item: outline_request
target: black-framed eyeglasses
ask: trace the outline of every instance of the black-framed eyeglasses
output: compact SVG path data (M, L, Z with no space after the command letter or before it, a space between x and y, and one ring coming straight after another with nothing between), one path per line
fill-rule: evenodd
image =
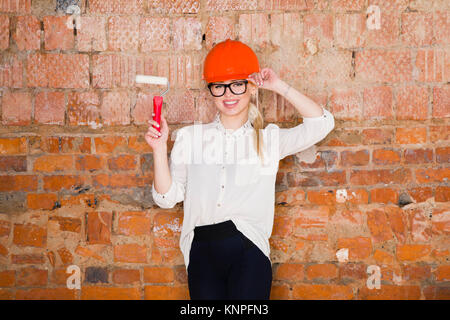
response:
M219 97L224 95L226 91L226 88L230 88L229 89L233 94L238 95L244 94L247 90L247 88L248 80L237 80L239 81L235 81L228 84L218 83L210 83L209 82L208 87L211 93L214 97Z

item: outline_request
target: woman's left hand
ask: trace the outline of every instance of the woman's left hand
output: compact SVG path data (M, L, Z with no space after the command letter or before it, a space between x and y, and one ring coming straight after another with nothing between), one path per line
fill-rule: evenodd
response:
M270 68L263 68L260 73L255 72L250 75L247 79L251 81L253 83L258 87L269 90L274 91L278 82L281 81L274 71Z

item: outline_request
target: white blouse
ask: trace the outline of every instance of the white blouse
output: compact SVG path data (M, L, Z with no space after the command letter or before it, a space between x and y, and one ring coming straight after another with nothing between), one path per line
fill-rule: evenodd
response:
M291 128L281 128L271 122L261 131L263 136L264 162L257 156L253 140L254 129L249 120L237 130L224 129L218 113L211 123L188 125L175 131L176 137L171 153L169 164L172 180L169 190L164 194L158 193L152 183L152 193L154 201L160 208L173 208L179 201L184 201L184 215L179 244L184 257L185 265L187 270L191 245L194 235L193 229L197 226L219 223L231 219L238 229L248 238L270 259L270 250L269 239L272 232L274 216L276 174L278 170L279 160L308 148L325 138L334 127L334 116L322 106L323 114L317 117L303 117L303 123Z

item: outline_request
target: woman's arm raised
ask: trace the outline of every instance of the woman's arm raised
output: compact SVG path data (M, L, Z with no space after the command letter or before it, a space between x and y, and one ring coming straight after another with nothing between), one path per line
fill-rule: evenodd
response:
M272 69L268 68L263 68L260 73L253 74L249 79L256 83L259 87L273 91L280 95L291 103L301 115L303 118L303 123L291 128L279 128L279 160L287 156L301 151L308 148L325 138L335 126L334 117L330 112L286 83L278 77ZM278 127L276 125L271 126Z

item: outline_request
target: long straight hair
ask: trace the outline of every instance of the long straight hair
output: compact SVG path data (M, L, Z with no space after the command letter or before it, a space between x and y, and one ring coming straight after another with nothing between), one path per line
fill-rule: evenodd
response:
M259 104L258 89L256 91L256 105L250 101L248 111L248 116L253 126L254 130L254 144L256 148L256 151L262 163L264 162L263 148L264 144L263 140L262 131L264 124L264 120L261 112L259 108Z

